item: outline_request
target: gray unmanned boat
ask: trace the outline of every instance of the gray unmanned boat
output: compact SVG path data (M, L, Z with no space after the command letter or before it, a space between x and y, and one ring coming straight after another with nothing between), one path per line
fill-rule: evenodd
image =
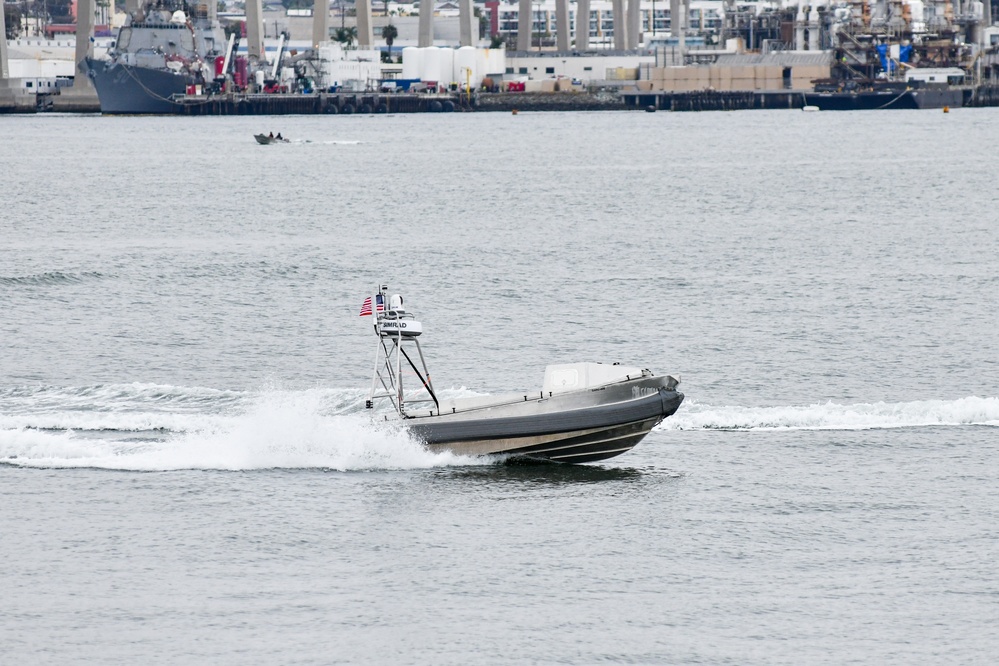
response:
M377 401L389 401L405 427L434 451L448 450L461 455L504 455L568 463L581 463L608 459L630 450L660 422L677 411L684 397L676 388L680 381L670 376L657 376L645 369L614 364L576 363L547 366L542 387L536 392L460 399L441 399L435 394L419 340L423 325L404 309L401 295L388 296L387 287L382 284L377 295L366 300L361 315L374 315L374 328L378 341L371 391L365 406L372 409Z

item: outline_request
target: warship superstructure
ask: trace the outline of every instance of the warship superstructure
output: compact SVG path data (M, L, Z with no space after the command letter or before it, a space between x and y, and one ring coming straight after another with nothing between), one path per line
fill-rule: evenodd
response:
M119 32L114 46L109 52L109 60L85 59L87 74L93 80L103 114L170 114L176 111L176 98L215 79L215 59L225 56L228 47L213 4L192 5L182 0L158 0L146 4L132 14Z

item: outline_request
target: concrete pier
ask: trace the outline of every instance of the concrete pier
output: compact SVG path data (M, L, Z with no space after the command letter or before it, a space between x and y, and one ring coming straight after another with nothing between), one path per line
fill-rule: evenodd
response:
M4 81L9 79L8 48L6 37L6 23L4 3L0 1L0 36L3 36L0 40L0 80Z
M361 49L370 49L374 44L371 9L371 0L356 0L355 4L356 10L358 47Z
M471 0L459 0L460 39L459 46L474 46L478 38L478 32Z
M35 110L34 97L25 95L20 86L20 81L11 80L9 76L10 72L9 68L6 35L6 21L3 3L0 3L0 41L0 113L32 112Z
M627 37L627 19L625 15L625 0L612 0L613 30L613 43L615 49L620 51L626 49L628 44Z
M590 14L590 0L577 0L576 29L576 39L575 50L582 52L589 50Z
M319 44L330 40L329 31L329 5L328 0L314 0L312 42L313 48L318 48Z
M251 65L259 66L265 62L265 52L263 42L262 0L246 0L245 4L246 24L247 56Z
M87 58L93 56L94 17L95 0L78 0L76 8L77 12L76 41L75 61L77 66L73 86L74 90L79 91L86 89L93 91L93 86L85 71L81 71L81 63Z
M567 52L570 50L571 31L568 0L556 0L556 34L557 39L556 43L558 51Z
M419 27L418 46L422 48L432 46L433 44L433 7L430 2L430 11L425 11L421 4L421 10L419 13Z
M628 27L627 40L627 49L634 50L638 48L641 35L641 15L640 0L627 0L627 23Z
M682 4L680 0L669 0L670 16L671 16L670 25L670 37L675 38L679 38L681 31L681 21L677 19L680 17Z
M518 26L516 50L526 52L532 50L533 28L533 13L531 0L519 0Z
M52 98L53 110L64 112L99 112L101 106L84 62L86 58L93 56L94 13L95 4L93 0L78 0L77 5L76 49L75 54L76 70L72 87L63 89Z

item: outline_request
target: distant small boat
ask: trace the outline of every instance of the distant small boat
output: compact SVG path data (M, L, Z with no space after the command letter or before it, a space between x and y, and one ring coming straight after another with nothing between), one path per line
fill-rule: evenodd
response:
M802 111L807 112L816 112L820 110L820 106L811 105L807 105L802 107Z
M272 144L277 143L291 143L288 139L283 138L279 138L272 136L260 134L257 134L253 136L259 144L264 145Z

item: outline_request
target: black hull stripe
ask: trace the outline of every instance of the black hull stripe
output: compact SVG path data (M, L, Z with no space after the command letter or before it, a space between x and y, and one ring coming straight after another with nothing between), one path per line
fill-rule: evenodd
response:
M610 447L606 446L598 446L588 445L565 451L548 458L554 461L576 462L582 460L599 460L611 458L630 450L636 446L644 437L644 436L636 436L633 440L624 442L619 442L618 445Z
M548 454L559 455L554 452L580 448L579 447L585 445L591 445L595 446L613 443L625 439L637 436L642 439L656 424L648 421L643 421L630 424L626 424L586 435L568 438L547 444L535 445L516 450L517 453L528 452L532 454ZM645 423L650 423L646 428Z
M652 426L647 428L638 424L629 424L613 430L625 429L629 431L614 437L595 437L594 435L606 434L606 431L559 442L560 446L553 448L542 445L513 450L511 453L537 459L544 459L559 462L589 462L611 458L634 448L648 433ZM631 426L640 425L638 431Z

